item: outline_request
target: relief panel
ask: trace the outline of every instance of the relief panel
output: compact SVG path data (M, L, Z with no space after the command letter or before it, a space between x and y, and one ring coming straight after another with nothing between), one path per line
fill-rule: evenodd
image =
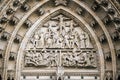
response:
M87 68L95 68L97 67L96 56L96 52L93 47L92 42L91 44L90 38L87 32L84 32L76 22L70 18L65 16L61 14L52 18L41 27L38 28L33 34L30 38L26 47L25 54L25 66L28 67L33 67L31 66L38 67L42 66L47 67L54 67L61 66L69 68L70 67Z

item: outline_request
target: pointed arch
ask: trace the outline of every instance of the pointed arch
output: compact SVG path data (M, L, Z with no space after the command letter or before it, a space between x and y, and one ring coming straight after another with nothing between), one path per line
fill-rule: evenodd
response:
M84 24L91 34L94 39L98 49L98 51L100 58L100 68L101 66L100 70L101 80L105 79L104 78L105 67L104 60L103 52L99 41L96 35L92 29L89 25L82 17L76 15L78 14L74 13L70 10L62 6L60 6L55 8L49 13L47 13L42 16L40 16L42 17L38 19L29 30L26 34L22 41L18 52L17 60L16 64L17 62L16 67L16 79L20 78L18 79L20 80L21 70L21 65L23 54L22 54L24 50L28 40L32 33L36 30L38 26L42 25L42 22L47 21L44 19L50 18L50 16L58 14L61 12L64 14L69 14L73 17L74 17L78 20Z
M96 20L104 32L107 38L110 50L112 57L112 62L113 76L115 80L116 74L116 57L115 48L113 44L112 39L107 29L104 24L96 14L97 13L95 13L87 6L83 3L78 1L79 0L72 0L78 4L90 13Z
M38 3L40 4L38 4L31 9L31 10L27 12L25 16L23 16L23 17L20 21L16 26L16 27L12 33L12 34L8 43L7 46L5 53L4 64L3 77L4 80L7 80L7 76L6 78L7 74L7 70L6 65L7 67L8 58L11 48L12 44L14 39L17 34L18 31L26 19L38 8L50 0L45 0L41 2Z

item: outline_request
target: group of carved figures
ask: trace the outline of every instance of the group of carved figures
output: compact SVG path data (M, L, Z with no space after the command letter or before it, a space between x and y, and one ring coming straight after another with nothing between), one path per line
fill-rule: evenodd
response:
M56 26L52 27L50 26L48 27L43 27L39 29L41 30L36 31L30 40L29 47L30 48L91 48L92 46L90 42L90 40L88 34L81 30L79 33L77 30L77 28L72 28L71 30L71 27L64 27L66 26L62 27Z
M50 52L44 51L40 52L32 51L27 51L25 55L25 65L28 66L38 66L36 67L41 66L41 67L46 66L56 66L57 62L56 63L57 59L57 54Z
M96 67L95 57L93 53L89 52L73 52L75 53L71 52L68 52L64 53L66 52L62 52L54 51L55 52L51 51L45 51L47 50L39 52L34 51L30 50L32 51L27 51L27 53L25 55L25 65L28 66L33 66L33 65L37 67L40 66L52 67L59 66L59 64L60 64L65 67ZM59 63L59 59L61 59L61 63ZM62 56L59 55L61 54Z
M87 54L87 52L81 52L81 49L93 49L93 47L91 44L90 39L88 34L81 29L78 25L76 26L74 25L76 25L74 21L62 15L59 15L59 16L52 18L51 19L51 20L44 24L43 27L37 29L36 32L34 32L29 40L26 48L25 61L25 65L28 66L32 65L37 66L59 66L60 63L62 65L60 66L71 67L75 66L78 67L82 67L93 66L95 61L94 58L93 53L90 57L91 53ZM78 51L80 52L76 52L76 50ZM70 50L71 52L67 51ZM65 54L64 52L65 50ZM56 50L53 50L54 49Z
M94 54L93 54L90 52L78 52L72 53L68 52L68 53L63 55L63 66L68 67L96 67L95 57Z

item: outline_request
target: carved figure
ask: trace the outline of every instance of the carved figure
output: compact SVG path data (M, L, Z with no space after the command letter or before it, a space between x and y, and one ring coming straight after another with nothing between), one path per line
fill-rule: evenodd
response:
M79 47L84 48L86 48L86 43L85 45L86 37L86 36L84 32L83 31L80 35L80 42L81 46Z
M39 41L39 45L40 49L42 47L44 47L45 43L45 39L44 41L45 37L44 39L44 33L42 32L39 33L40 37Z
M89 55L90 54L81 52L77 53L79 52L75 52L73 53L68 53L63 55L63 66L68 67L76 67L74 66L79 67L84 67L91 66L95 67L97 66L93 66L95 65L91 63L93 62L89 59L93 57L89 56Z

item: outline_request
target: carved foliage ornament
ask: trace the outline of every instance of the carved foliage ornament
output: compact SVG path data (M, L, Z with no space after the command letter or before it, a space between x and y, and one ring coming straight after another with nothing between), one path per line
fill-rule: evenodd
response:
M66 6L67 4L67 0L55 0L55 5L58 6L58 5L62 5Z
M69 67L96 67L96 63L94 49L92 45L88 34L82 30L79 26L75 26L77 25L74 20L71 19L61 14L57 16L52 18L41 27L36 30L31 37L28 42L25 53L25 66L29 67L30 66L43 66L50 67L48 66L54 67L58 66Z

